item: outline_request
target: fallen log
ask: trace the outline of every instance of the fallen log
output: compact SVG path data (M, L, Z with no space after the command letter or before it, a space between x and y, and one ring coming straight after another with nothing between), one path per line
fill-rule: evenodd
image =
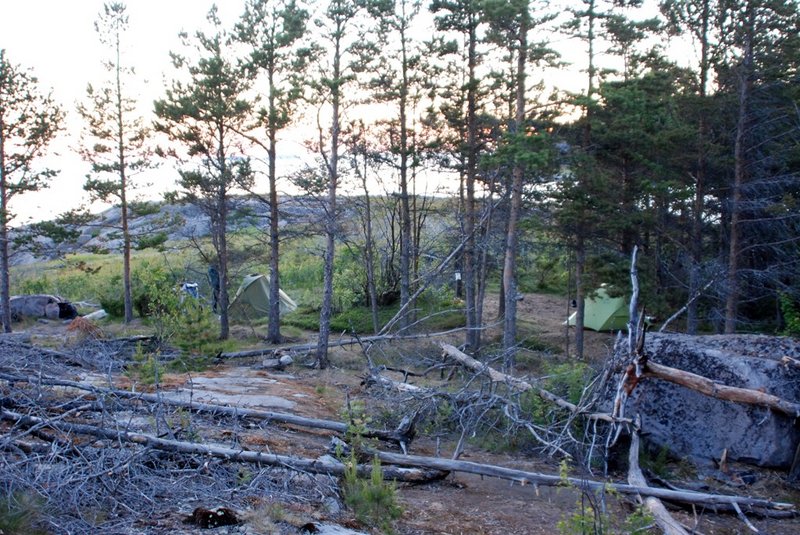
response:
M770 500L740 496L714 494L684 490L676 490L590 480L531 472L492 465L430 457L404 455L378 451L374 452L382 462L403 466L428 468L454 472L461 472L509 480L525 485L533 485L567 487L597 491L612 490L623 494L649 496L676 502L712 507L717 504L734 505L749 508L784 511L796 514L795 504L790 503L774 502Z
M105 388L78 382L46 377L31 377L0 372L0 379L12 382L23 382L40 385L68 387L90 392L99 395L113 396L120 398L187 409L197 413L217 414L240 418L248 418L252 419L326 430L344 434L348 432L348 424L342 422L304 417L292 414L197 402L170 398L167 392L160 395L133 392L122 390ZM401 444L410 444L413 439L413 434L409 434L402 431L387 431L372 429L365 429L363 436Z
M545 389L537 387L523 380L500 372L462 352L450 344L442 343L441 347L445 356L457 361L464 366L472 370L485 375L494 382L506 384L518 391L534 391L543 399L576 415L583 415L590 419L611 422L630 422L630 419L618 419L607 413L590 413Z
M794 504L777 502L756 498L654 488L551 475L471 462L366 450L371 455L375 455L384 463L402 467L432 469L438 476L451 472L463 472L515 481L521 484L567 487L597 491L613 490L623 494L638 494L679 502L707 506L718 504L737 505L741 508L775 510L796 513ZM227 460L273 465L301 471L339 475L344 473L344 465L317 459L308 459L255 451L239 450L213 445L185 442L160 438L146 434L103 428L91 425L48 420L0 409L0 419L12 421L21 426L46 426L67 433L82 434L143 445L154 449L182 453L206 455ZM366 476L371 472L371 466L361 465L358 472ZM392 473L385 471L384 476ZM412 482L421 482L417 478ZM425 478L432 474L427 472Z
M685 528L678 522L674 519L660 500L652 496L643 497L639 495L637 498L653 517L657 525L665 535L689 535ZM632 485L644 488L648 487L647 482L640 468L638 459L640 446L638 429L633 429L631 433L631 441L629 455L628 482Z
M0 410L0 419L11 421L22 427L45 426L67 433L84 435L141 445L149 448L171 452L209 456L226 460L282 467L299 471L340 476L344 475L346 468L344 464L327 458L311 459L262 452L228 448L223 446L195 443L161 438L148 434L110 429L92 425L49 420L4 410ZM413 483L423 483L442 479L448 473L437 470L423 470L415 466L410 470L391 466L382 468L384 479ZM372 471L372 464L363 464L356 467L360 476L369 477Z
M423 339L427 339L450 335L455 331L451 330L441 332L400 335L386 334L361 337L355 336L348 336L329 341L328 347L340 347L374 343L384 341L407 341ZM272 355L276 353L302 353L316 350L317 344L315 342L301 344L264 348L234 352L227 352L219 353L215 358L224 359L228 359L258 357Z
M696 391L708 396L723 400L760 406L772 409L794 418L800 417L800 404L788 401L777 396L756 390L730 386L716 382L700 375L648 361L643 368L643 376L656 378L677 384Z

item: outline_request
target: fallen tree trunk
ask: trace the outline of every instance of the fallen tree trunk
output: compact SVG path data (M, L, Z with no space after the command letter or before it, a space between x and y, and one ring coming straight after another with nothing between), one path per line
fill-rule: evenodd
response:
M48 420L36 417L24 415L10 411L1 410L0 419L11 421L23 427L46 426L67 433L86 435L141 445L150 448L171 452L204 455L227 460L283 467L299 471L342 476L345 472L345 464L326 459L313 459L294 457L257 451L248 451L220 446L166 439L147 434L111 429L90 425ZM414 483L430 482L446 477L447 473L437 470L421 470L417 466L408 471L394 467L382 467L385 479ZM358 465L358 473L363 477L369 477L373 468L370 464Z
M734 505L745 508L795 512L794 505L755 498L663 489L597 481L531 472L490 465L428 457L406 455L377 451L367 451L371 455L375 455L384 463L403 467L432 469L437 478L452 471L469 473L515 481L522 484L569 487L594 491L612 490L625 494L639 494L678 502L709 506L716 504ZM301 471L339 475L344 473L344 465L323 460L300 458L257 451L245 451L218 446L165 439L146 434L109 429L91 425L49 420L2 410L0 418L24 427L30 426L49 427L67 433L82 434L143 445L151 448L180 453L205 455L228 460L278 466ZM424 472L413 477L404 474L402 480L417 482L430 480L432 472ZM399 479L403 472L384 471L384 477ZM371 466L359 466L359 473L366 476L371 472Z
M675 490L614 483L551 475L471 462L419 456L411 456L385 452L374 452L382 462L396 465L422 467L454 472L463 472L515 481L523 485L529 484L534 485L581 488L596 491L612 490L623 494L649 496L676 502L707 506L719 504L731 505L735 504L741 507L783 511L796 513L794 504L775 502L769 500L739 496L713 494L683 490Z
M653 377L684 386L708 396L723 400L766 407L785 414L793 418L800 418L800 404L788 401L777 396L756 390L730 386L716 382L706 377L649 361L645 364L642 376L647 377Z
M657 498L650 496L645 497L639 496L638 499L653 517L657 525L665 535L689 535L682 525L676 521L668 511L661 501ZM639 433L637 429L634 429L631 434L631 443L629 453L628 481L631 485L644 488L648 487L647 482L640 468L638 460L640 444L639 443Z
M583 415L590 419L611 422L630 422L630 419L618 419L607 413L590 413L580 408L576 405L542 388L537 387L521 379L502 373L471 357L451 345L442 342L441 346L445 356L458 362L469 369L485 375L494 382L506 384L518 391L534 391L543 399L576 415Z
M344 435L348 430L348 424L342 422L304 417L292 414L235 407L174 399L165 394L160 395L132 392L123 390L104 388L78 382L46 377L31 377L4 373L0 373L0 379L12 382L23 382L40 385L68 387L90 392L99 395L115 396L115 397L187 409L197 413L219 414L239 418L246 418L333 431ZM363 434L367 437L401 444L409 444L413 439L413 434L398 432L367 429Z
M396 335L388 334L359 337L355 336L349 336L330 341L329 340L328 347L340 347L365 344L370 344L383 341L405 341L434 338L438 337L451 335L454 331L464 330L460 328L448 331L429 333L423 333L403 335ZM317 346L316 343L307 343L303 344L292 345L269 348L263 348L234 352L226 352L220 353L215 357L225 359L229 359L255 357L265 356L283 352L294 353L301 353L316 350Z

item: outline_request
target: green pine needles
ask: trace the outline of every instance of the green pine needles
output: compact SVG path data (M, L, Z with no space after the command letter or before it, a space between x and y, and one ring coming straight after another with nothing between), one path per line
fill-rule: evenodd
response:
M357 459L354 450L345 462L345 470L342 489L345 504L350 507L358 521L368 526L377 528L386 533L392 533L391 523L402 515L402 509L397 502L396 483L384 481L380 461L377 456L373 457L370 478L363 478L359 476Z

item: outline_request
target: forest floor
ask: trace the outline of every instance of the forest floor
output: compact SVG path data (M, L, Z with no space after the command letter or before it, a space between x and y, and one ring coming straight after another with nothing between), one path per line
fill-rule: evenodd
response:
M396 534L559 534L558 524L573 517L581 511L582 494L573 489L512 485L507 481L453 472L442 481L418 485L400 484L397 491L403 514L392 526ZM257 359L227 360L195 374L168 374L161 378L161 394L188 392L193 400L294 413L306 417L341 420L348 400L361 400L369 406L376 394L362 383L366 363L357 347L331 349L332 368L320 371L296 364L283 372L259 369ZM379 533L360 524L343 508L319 507L311 498L280 499L280 514L266 496L261 501L251 498L247 508L236 508L246 523L235 527L218 528L208 533L299 533L301 525L311 522L336 524L329 533ZM199 433L206 439L235 442L244 448L315 458L323 454L333 433L282 426L269 426L266 431L261 428L233 428ZM546 358L563 361L566 339L563 321L569 312L563 299L549 295L529 294L520 302L519 317L522 332L549 348ZM218 504L177 498L156 500L149 515L132 524L131 533L195 533L182 521L194 508L241 502L221 497ZM559 474L559 459L535 456L496 444L487 450L479 441L469 442L459 459L551 474ZM692 485L702 478L713 491L797 502L799 495L783 485L780 473L758 472L755 483L748 487L730 486L710 475L689 471ZM694 511L675 511L677 520L703 534L734 534L751 532L734 516L723 516ZM409 454L450 457L459 436L426 436L423 431L410 447ZM624 533L623 520L635 510L632 500L608 494L606 519L615 527L603 533ZM600 361L612 353L613 335L586 331L586 360ZM800 533L800 520L750 519L764 533L785 535ZM35 340L51 346L65 337L64 325L55 323L29 325ZM416 342L408 351L435 355L439 350L435 341ZM118 388L131 388L130 376L116 373L114 383ZM70 376L92 381L94 374L73 369ZM496 300L488 299L487 318L496 314ZM485 340L499 337L499 326L485 334ZM316 477L317 491L323 496L326 482ZM193 425L201 426L210 421L197 416ZM613 480L624 481L625 473L610 474ZM283 481L284 488L297 480ZM681 486L681 480L672 480L673 485ZM576 469L575 476L588 476ZM582 533L573 526L571 533ZM654 529L639 533L656 533Z

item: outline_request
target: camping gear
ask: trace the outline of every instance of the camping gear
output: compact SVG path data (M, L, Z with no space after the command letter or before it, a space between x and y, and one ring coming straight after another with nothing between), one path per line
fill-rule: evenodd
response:
M184 282L181 286L181 291L196 299L200 298L199 297L199 287L198 283L192 282Z
M230 304L229 309L233 312L238 310L243 311L247 314L246 310L249 306L257 315L268 315L269 311L269 288L270 280L268 276L261 274L254 274L246 276ZM279 290L280 304L280 314L293 311L297 308L297 305L283 290Z
M595 291L593 296L585 299L584 314L584 327L590 329L597 331L613 331L626 329L629 318L629 313L627 300L624 296L616 297L610 297L604 284ZM571 326L575 325L577 311L569 317L566 323Z

